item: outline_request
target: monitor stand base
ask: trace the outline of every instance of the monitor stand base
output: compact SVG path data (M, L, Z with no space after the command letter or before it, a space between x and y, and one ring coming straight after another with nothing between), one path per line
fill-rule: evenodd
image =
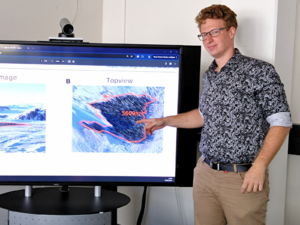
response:
M41 223L31 223L31 221L54 221L58 224L62 224L56 221L71 221L63 224L73 224L75 225L88 224L92 225L94 220L104 222L99 224L116 224L116 219L114 216L114 212L116 209L126 205L130 202L130 198L124 194L102 188L98 185L96 188L80 187L69 187L69 192L61 192L58 187L34 188L27 186L25 188L26 197L24 194L24 190L19 190L1 194L0 197L0 208L9 210L10 224L32 225ZM86 223L82 221L89 221L92 223ZM30 224L28 218L31 217ZM11 222L14 220L18 220L17 222ZM18 221L22 218L23 222ZM75 220L80 221L78 224Z

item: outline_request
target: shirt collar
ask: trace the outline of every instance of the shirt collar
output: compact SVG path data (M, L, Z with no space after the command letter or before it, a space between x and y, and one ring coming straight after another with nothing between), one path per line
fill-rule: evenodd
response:
M242 55L238 49L236 48L235 47L235 52L234 54L230 59L225 65L224 67L225 67L229 66L233 64L237 64L239 62L240 58ZM218 66L215 60L213 60L213 61L209 67L209 70L215 71L216 70Z

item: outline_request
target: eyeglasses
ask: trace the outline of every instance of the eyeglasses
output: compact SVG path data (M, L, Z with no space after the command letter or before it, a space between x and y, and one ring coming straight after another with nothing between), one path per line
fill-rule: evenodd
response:
M201 42L202 41L203 41L207 39L207 35L210 34L212 38L213 37L219 36L221 30L228 28L230 27L228 25L227 27L214 29L208 32L197 35L197 36Z

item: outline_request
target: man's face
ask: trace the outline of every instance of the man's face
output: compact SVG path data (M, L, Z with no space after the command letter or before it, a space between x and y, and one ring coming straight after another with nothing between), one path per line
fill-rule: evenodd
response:
M234 47L234 41L235 31L236 31L234 27L231 27L227 32L227 29L220 30L220 32L219 36L213 37L209 34L207 35L207 39L203 41L203 45L210 55L216 59L222 58L223 57L230 53ZM206 19L205 23L201 25L200 30L201 33L205 33L210 31L214 29L227 27L222 19Z

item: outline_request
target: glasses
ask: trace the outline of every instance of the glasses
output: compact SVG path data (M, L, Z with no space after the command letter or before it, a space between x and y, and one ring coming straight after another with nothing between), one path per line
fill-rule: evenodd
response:
M210 34L212 38L213 37L219 36L221 30L228 28L230 27L228 25L227 27L214 29L208 32L197 35L200 41L203 41L207 39L207 35Z

